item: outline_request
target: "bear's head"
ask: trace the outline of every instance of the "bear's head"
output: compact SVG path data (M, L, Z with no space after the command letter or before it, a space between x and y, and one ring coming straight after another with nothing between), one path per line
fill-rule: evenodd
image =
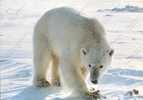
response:
M108 46L104 47L106 46L96 46L98 47L90 48L81 48L80 52L81 62L84 67L85 67L87 73L88 72L90 75L90 81L95 84L99 83L98 82L98 79L101 78L101 77L107 68L110 64L112 59L112 56L114 52L115 51Z

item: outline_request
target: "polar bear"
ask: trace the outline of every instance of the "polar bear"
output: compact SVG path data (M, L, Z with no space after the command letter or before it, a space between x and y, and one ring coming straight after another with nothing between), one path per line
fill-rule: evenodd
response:
M105 32L102 26L97 20L93 18L89 18L80 14L80 13L71 8L63 7L59 8L56 8L49 11L43 15L37 23L34 30L33 42L34 46L34 64L35 68L33 81L35 86L42 87L60 85L66 89L71 91L76 94L83 95L81 94L86 94L88 91L85 81L85 78L88 73L90 74L90 79L92 83L97 84L98 80L102 75L110 64L112 59L113 51L110 47L105 37ZM51 65L51 81L46 80L46 73L50 70L49 65Z

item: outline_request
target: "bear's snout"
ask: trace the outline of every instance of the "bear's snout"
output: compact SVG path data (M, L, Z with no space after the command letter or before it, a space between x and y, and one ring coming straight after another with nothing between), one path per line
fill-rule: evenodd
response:
M92 80L91 82L95 84L99 83L98 82L98 80Z
M99 73L98 69L92 69L90 73L90 79L92 83L97 84L98 82Z

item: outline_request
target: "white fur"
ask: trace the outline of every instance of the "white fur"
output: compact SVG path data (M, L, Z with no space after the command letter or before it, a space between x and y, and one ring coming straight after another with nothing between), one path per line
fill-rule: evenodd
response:
M62 7L64 8L57 8L49 11L42 16L38 22L35 27L34 34L34 64L35 68L34 80L34 84L38 84L36 79L44 79L45 77L46 71L50 62L50 61L54 61L53 55L58 59L56 63L57 65L53 66L53 75L59 73L58 75L53 77L53 79L57 80L57 76L59 76L61 81L61 85L67 89L68 89L77 94L83 94L88 91L85 83L84 78L86 76L83 76L80 70L84 66L85 69L88 70L88 64L97 65L96 67L101 64L106 67L102 69L103 70L99 69L99 75L101 75L111 61L111 57L107 54L110 50L110 48L107 42L105 37L104 30L101 24L95 19L84 17L74 10L70 8L66 8ZM82 51L83 47L86 51L87 55L83 55L81 51ZM54 66L59 66L58 67L58 72L55 72ZM89 69L89 73L91 69Z

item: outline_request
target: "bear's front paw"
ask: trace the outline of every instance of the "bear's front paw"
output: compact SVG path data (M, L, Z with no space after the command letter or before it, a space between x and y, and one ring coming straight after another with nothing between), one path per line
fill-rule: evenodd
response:
M96 100L101 98L100 91L98 89L97 91L91 92L87 92L86 95L88 99L89 100Z
M50 83L44 79L38 79L37 82L36 86L42 88L42 87L46 87L50 86Z
M97 100L99 97L99 93L98 92L100 91L97 91L93 92L87 92L87 94L86 94L89 100Z

